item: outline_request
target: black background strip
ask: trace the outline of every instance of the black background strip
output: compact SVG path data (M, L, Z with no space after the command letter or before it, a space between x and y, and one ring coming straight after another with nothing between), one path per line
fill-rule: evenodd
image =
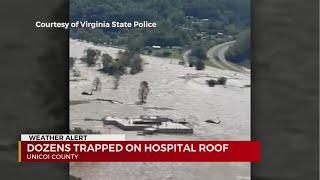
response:
M7 180L68 180L68 163L17 163L17 142L21 133L67 133L69 124L68 122L69 114L68 60L69 54L69 35L68 30L48 29L36 29L34 23L39 20L44 21L68 22L69 18L69 2L64 0L56 0L52 1L46 0L18 1L20 0L4 0L0 2L0 70L0 136L0 179Z
M252 179L267 180L299 180L303 179L314 180L319 179L318 174L319 168L318 164L319 142L318 136L319 124L319 42L319 16L318 11L319 5L317 0L311 0L307 2L296 0L275 0L259 1L252 1L252 26L253 30L252 39L253 56L252 93L252 138L262 141L262 163L252 165Z

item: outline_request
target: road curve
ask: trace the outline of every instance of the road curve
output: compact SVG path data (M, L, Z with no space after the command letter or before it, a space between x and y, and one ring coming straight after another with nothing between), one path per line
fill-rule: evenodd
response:
M234 41L230 41L220 44L219 44L213 47L208 50L207 55L210 61L217 67L222 69L226 69L247 74L250 73L250 69L244 67L237 64L235 64L226 60L225 57L225 53L232 44L236 42Z

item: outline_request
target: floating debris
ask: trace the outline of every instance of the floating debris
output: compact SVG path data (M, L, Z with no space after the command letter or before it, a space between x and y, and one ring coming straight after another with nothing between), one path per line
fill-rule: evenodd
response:
M211 120L207 120L204 122L216 124L220 124L222 122L220 121L215 121Z
M93 93L91 91L90 93L86 91L84 91L80 94L83 95L93 95Z
M103 101L110 102L112 104L124 104L124 103L116 100L106 99L97 98L96 101Z

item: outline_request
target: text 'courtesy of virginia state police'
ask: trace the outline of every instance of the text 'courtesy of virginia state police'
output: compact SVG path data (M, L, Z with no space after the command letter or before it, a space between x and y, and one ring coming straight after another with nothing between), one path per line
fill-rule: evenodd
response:
M114 21L110 22L103 21L99 22L99 21L92 22L86 21L66 22L48 22L36 21L34 25L38 28L60 28L67 29L71 27L74 28L88 28L92 29L99 28L155 28L157 27L157 23L155 22L143 21L123 22Z

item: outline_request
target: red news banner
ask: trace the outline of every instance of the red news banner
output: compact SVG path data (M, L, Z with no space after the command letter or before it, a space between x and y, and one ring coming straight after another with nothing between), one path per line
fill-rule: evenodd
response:
M124 135L120 135L74 134L23 134L18 144L18 161L21 162L260 162L260 143L257 141L126 141Z

